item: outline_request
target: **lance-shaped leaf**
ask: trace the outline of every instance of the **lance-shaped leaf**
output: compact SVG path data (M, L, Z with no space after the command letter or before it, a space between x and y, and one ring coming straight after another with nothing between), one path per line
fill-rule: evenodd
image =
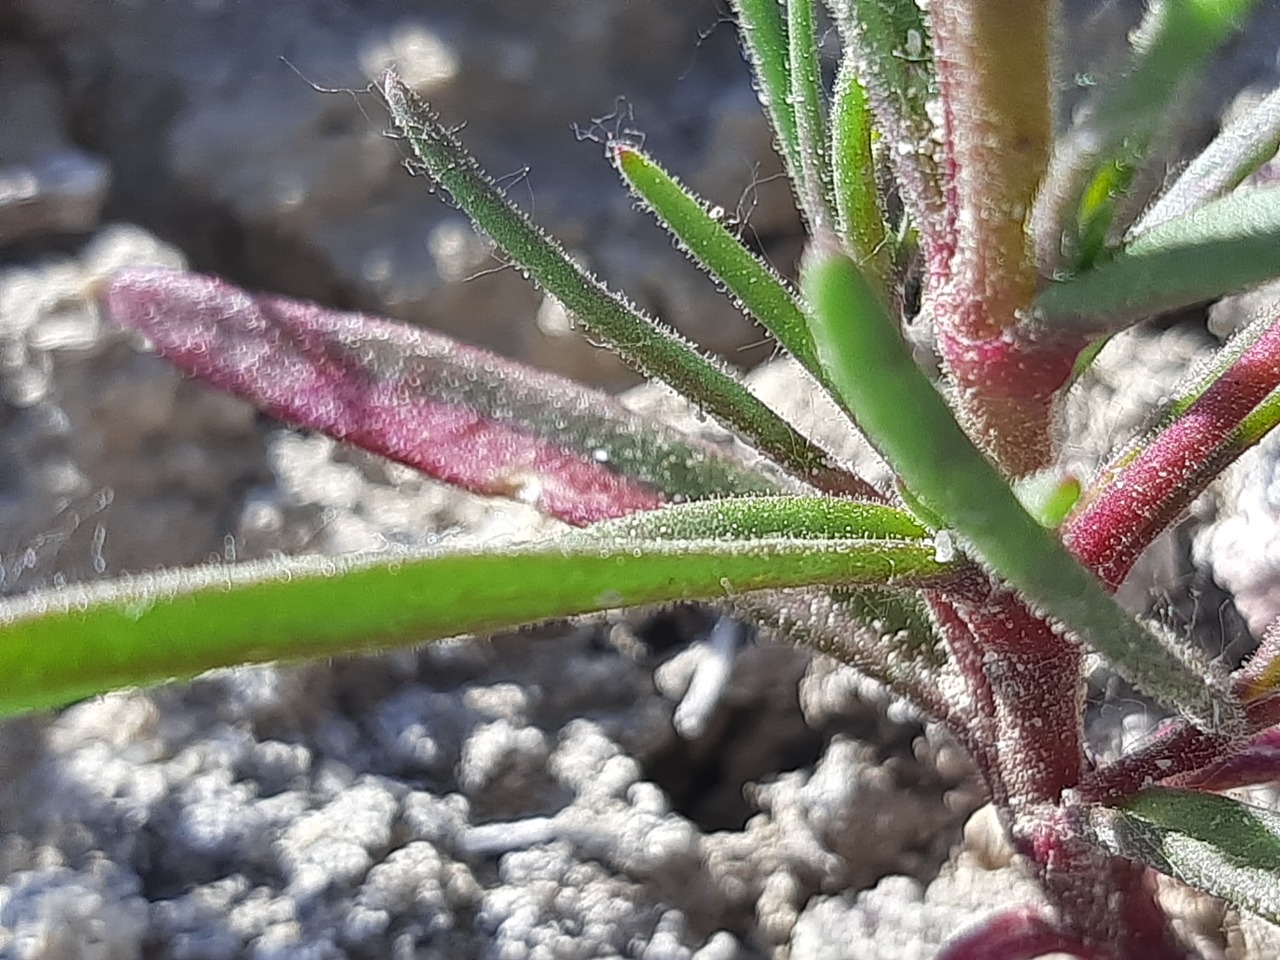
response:
M856 56L852 50L846 52L837 77L832 107L831 126L831 142L833 190L837 216L836 230L849 251L866 271L887 288L890 279L888 231L880 203L872 145L875 136L872 116L864 87L858 77Z
M878 681L929 714L950 724L962 738L971 717L941 692L953 685L953 669L916 592L867 588L832 587L819 589L762 591L733 599L728 606L794 642L828 655ZM597 524L584 531L584 535L669 539L693 535L735 538L869 538L918 541L932 534L906 511L885 505L828 498L787 496L746 498L684 505L678 511L664 509ZM970 576L975 572L964 557L948 560L948 581Z
M815 24L815 0L789 0L786 4L791 86L789 96L795 116L800 165L799 195L811 232L834 229L830 159L827 154L828 143L818 42Z
M1242 22L1258 0L1171 0L1150 6L1148 16L1135 35L1135 54L1128 70L1114 81L1098 86L1079 112L1081 119L1066 137L1059 140L1034 212L1032 228L1041 274L1048 277L1062 271L1065 239L1066 268L1075 269L1080 264L1076 217L1081 211L1081 201L1100 173L1109 177L1108 166L1121 172L1115 195L1097 204L1081 226L1086 232L1124 231L1129 223L1109 221L1119 212L1118 200L1168 123L1170 110L1200 76L1209 57ZM1126 206L1134 218L1143 211L1138 203ZM1087 221L1100 217L1107 221L1100 226Z
M778 0L731 0L744 50L751 65L759 99L772 125L791 183L795 186L801 183L802 168L795 109L791 101L790 52L786 26Z
M633 514L623 518L595 524L583 531L583 535L629 539L759 539L773 537L840 539L924 540L932 533L906 511L888 505L822 497L796 496L765 496L686 504L679 507Z
M774 270L746 248L720 223L711 217L705 204L680 184L647 155L627 144L619 143L612 146L612 158L619 173L627 184L698 263L727 288L734 298L813 374L820 378L821 372L803 313L796 296Z
M486 549L277 560L157 574L30 594L0 606L0 670L7 679L0 695L0 714L54 706L111 689L188 677L216 667L364 652L630 605L675 601L722 599L755 590L825 584L911 585L944 579L953 568L936 560L933 544L925 538L733 538L719 535L732 523L721 518L710 525L711 537L700 537L710 515L698 504L691 520L682 520L686 505L666 508L666 516L689 536L678 539L616 537L605 531L572 533L556 540ZM741 509L739 500L721 501L729 513Z
M1135 236L1176 217L1187 214L1197 207L1232 191L1280 149L1280 90L1276 90L1226 126L1212 142L1191 162L1174 183L1140 220L1133 230Z
M1140 320L1181 307L1216 299L1226 294L1255 286L1280 274L1280 187L1232 194L1149 229L1109 261L1065 281L1053 283L1038 297L1023 328L1030 337L1045 337L1060 333L1093 337L1115 332Z
M724 423L774 461L812 485L831 492L869 496L869 485L840 468L832 459L754 396L723 366L698 352L675 332L644 315L573 262L559 246L504 197L476 161L424 103L390 71L384 77L382 89L393 121L433 179L443 185L467 214L528 276L572 313L585 332L603 341L623 360L639 372L662 381Z
M939 171L944 165L936 155L939 150L934 123L928 114L929 104L937 92L930 33L920 4L913 0L831 0L832 9L876 120L888 161L893 168L913 220L919 225L931 269L944 269L951 250L947 211Z
M1205 791L1218 792L1280 781L1280 728L1273 727L1257 734L1227 758L1218 760L1204 768L1174 779L1170 785Z
M776 484L711 447L635 415L610 396L417 328L361 314L341 312L279 297L250 294L215 278L150 269L123 273L111 280L104 301L117 323L143 331L161 354L190 374L247 399L275 417L321 431L409 465L433 477L474 492L520 499L565 522L580 524L652 508L668 500L773 492Z
M895 469L906 484L947 522L965 546L1017 589L1033 606L1061 623L1107 657L1122 675L1161 701L1176 707L1205 729L1242 727L1240 709L1226 688L1225 680L1175 654L1120 608L1102 585L1072 557L1054 536L1027 513L998 472L972 444L941 397L914 362L898 330L855 265L829 245L812 249L804 269L804 291L811 306L815 343L835 385L865 435Z
M1092 807L1089 819L1096 840L1110 852L1147 865L1213 895L1250 910L1274 922L1280 922L1280 814L1244 804L1224 796L1153 787L1130 798L1119 808Z

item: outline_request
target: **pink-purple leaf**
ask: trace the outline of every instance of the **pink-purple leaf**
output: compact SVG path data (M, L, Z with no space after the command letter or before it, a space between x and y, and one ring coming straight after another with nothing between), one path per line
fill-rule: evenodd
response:
M1280 781L1280 728L1272 727L1256 735L1235 753L1200 770L1169 781L1169 785L1214 792Z
M274 417L322 432L419 469L425 474L470 491L519 499L560 520L580 525L657 507L664 502L777 491L777 484L712 447L635 415L610 396L422 330L359 313L342 312L276 296L251 294L216 278L162 270L138 270L116 275L105 292L106 306L116 322L145 333L160 354L191 375L248 400Z

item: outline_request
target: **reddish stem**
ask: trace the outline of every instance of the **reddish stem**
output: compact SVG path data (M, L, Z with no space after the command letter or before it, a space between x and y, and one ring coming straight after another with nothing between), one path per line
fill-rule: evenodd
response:
M1183 512L1225 465L1217 461L1214 452L1225 446L1243 419L1280 384L1280 324L1273 324L1192 406L1145 447L1134 459L1103 479L1083 499L1087 505L1063 525L1062 536L1067 548L1113 590L1119 587L1139 555L1163 529Z
M1172 720L1136 750L1082 778L1078 790L1079 799L1085 803L1114 803L1157 782L1177 782L1187 775L1202 770L1216 761L1224 761L1223 751L1230 748L1230 742L1204 732L1181 720ZM1265 730L1280 723L1280 696L1247 704L1246 715L1253 730Z
M1140 864L1113 855L1095 845L1082 825L1083 807L1075 805L1054 807L1042 812L1034 810L1024 812L1014 831L1025 836L1020 845L1040 866L1041 881L1063 920L1061 925L1097 956L1151 960L1185 960L1184 951L1179 947L1155 895L1152 873Z
M1052 136L1049 75L1050 5L998 0L934 0L930 8L947 152L944 191L955 253L945 270L937 270L929 292L941 352L948 372L956 382L958 410L973 439L1008 473L1020 476L1048 463L1052 455L1052 397L1068 378L1075 353L1058 344L1048 348L1021 345L1010 335L1018 315L1035 297L1038 278L1024 224L1047 164Z
M1257 734L1240 749L1227 758L1218 760L1201 769L1166 780L1166 785L1213 792L1273 782L1280 779L1280 727L1272 727Z
M1045 918L1034 907L1020 906L995 915L950 942L937 956L937 960L1027 960L1056 952L1067 953L1086 960L1104 960L1105 956L1087 945L1079 938L1064 931Z
M1062 637L1012 593L996 589L982 602L954 601L954 609L974 637L982 685L990 691L988 703L994 721L995 767L985 771L996 797L1006 784L1017 803L1057 803L1063 791L1076 785L1082 772L1083 752L1079 697L1080 649ZM968 669L973 669L974 656L970 656Z

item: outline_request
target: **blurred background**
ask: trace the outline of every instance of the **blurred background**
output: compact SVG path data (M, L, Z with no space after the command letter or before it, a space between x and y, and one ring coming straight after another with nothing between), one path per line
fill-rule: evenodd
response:
M615 390L638 382L499 259L453 206L411 175L370 82L391 65L433 103L510 195L610 284L730 362L750 368L773 350L632 202L602 154L608 136L641 134L656 158L743 228L745 240L790 274L803 235L721 0L0 0L0 594L132 571L305 551L329 554L539 530L526 507L465 496L327 439L281 428L239 402L183 378L99 316L95 286L121 266L159 264L217 273L245 286L398 317ZM65 958L626 957L680 960L928 956L979 909L1029 896L991 825L972 820L966 851L939 874L980 796L966 759L941 735L829 660L767 642L711 650L707 612L682 608L657 618L640 614L506 639L327 664L224 672L196 683L108 697L56 714L0 724L0 957ZM1216 653L1248 634L1215 580L1232 590L1249 626L1268 622L1280 600L1280 457L1273 455L1195 517L1202 527L1161 541L1133 599L1185 605ZM1073 414L1082 462L1101 456L1214 340L1201 312L1107 349ZM1280 4L1265 3L1181 119L1187 148L1206 142L1237 95L1275 87ZM1060 77L1074 95L1117 64L1141 0L1067 0ZM677 735L671 719L698 670L731 656L730 679L693 736ZM786 373L755 382L766 398L821 431L821 413ZM1102 744L1140 733L1150 718L1138 700L1094 731ZM1275 293L1223 312L1223 331L1249 309L1275 307Z
M405 146L386 136L386 113L367 85L391 65L438 109L508 192L598 273L690 336L744 366L769 355L752 328L632 205L602 153L605 137L641 130L648 148L693 188L749 227L749 240L788 269L797 252L798 224L725 9L711 0L598 0L422 2L307 0L255 3L212 0L17 0L0 10L0 159L12 177L31 176L45 194L43 224L31 208L0 228L0 239L92 226L93 218L139 224L181 249L192 269L216 272L242 284L422 323L560 371L612 387L637 382L608 355L581 342L514 270L504 269L461 214L404 171Z

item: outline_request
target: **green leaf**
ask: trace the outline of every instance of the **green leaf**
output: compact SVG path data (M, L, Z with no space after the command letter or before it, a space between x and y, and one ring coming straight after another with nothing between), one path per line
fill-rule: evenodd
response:
M1170 128L1171 112L1191 85L1199 81L1210 56L1239 27L1258 0L1169 0L1150 6L1148 16L1135 35L1135 52L1129 70L1113 81L1098 85L1077 113L1082 119L1059 141L1032 221L1042 275L1051 276L1062 271L1063 238L1068 242L1066 269L1078 269L1082 262L1079 233L1075 232L1083 195L1103 167L1116 163L1124 172L1122 182L1129 183L1149 160L1162 132ZM1117 197L1103 214L1106 222L1100 227L1091 216L1083 222L1085 230L1124 233L1130 216L1122 216ZM1125 212L1135 218L1142 213L1141 197L1125 205Z
M827 149L828 145L818 41L815 24L815 0L787 0L787 30L790 66L790 100L795 113L801 177L799 193L811 232L833 229L831 169Z
M1112 333L1142 319L1174 309L1219 298L1226 294L1252 287L1280 275L1280 187L1231 194L1150 229L1129 244L1111 260L1068 280L1051 284L1035 301L1029 318L1021 326L1032 337L1052 336L1058 330L1091 337Z
M1058 467L1053 467L1018 478L1013 487L1015 495L1026 510L1043 526L1055 530L1079 500L1082 488L1079 479L1073 475L1063 473Z
M190 677L210 669L241 664L360 653L624 606L672 601L722 599L755 590L826 584L912 585L947 576L954 567L936 561L932 542L918 538L799 538L772 536L748 540L700 537L710 510L702 504L666 508L662 513L692 539L634 538L610 526L549 541L488 549L329 558L299 558L167 572L31 594L0 605L0 670L7 679L0 695L0 714L57 706L111 689ZM884 526L902 528L902 519L884 515ZM878 527L877 522L840 526L861 531ZM730 512L741 506L731 500L723 502Z
M931 532L907 512L891 506L824 497L794 496L753 496L693 503L632 514L622 518L597 523L582 530L582 536L602 536L627 539L759 539L776 537L832 539L926 540Z
M1257 913L1274 923L1280 923L1280 814L1214 794L1154 787L1128 798L1120 808L1092 808L1089 821L1098 842L1112 853L1145 864L1205 892Z
M1233 459L1245 450L1255 445L1271 431L1280 425L1280 389L1273 392L1241 422L1239 429L1233 434L1229 442L1234 454Z
M755 78L757 93L774 130L792 185L799 185L802 181L802 166L795 110L791 100L790 54L786 27L779 0L730 0L736 16L743 45Z
M1120 674L1159 700L1175 707L1206 729L1235 728L1241 724L1239 707L1224 689L1183 661L1123 611L1101 584L1072 557L1055 537L1027 513L1003 479L966 436L944 401L914 362L898 330L855 265L846 256L828 249L811 250L805 266L803 288L811 308L815 343L834 384L863 432L915 493L940 514L964 546L1020 592L1035 607L1073 631L1111 661Z
M872 145L874 136L872 116L865 91L857 76L856 61L849 51L843 61L837 78L831 118L832 144L833 189L837 215L836 229L847 248L863 268L887 288L890 277L888 233L878 193Z
M911 215L929 241L937 238L945 230L946 212L936 155L935 127L928 114L930 102L937 93L931 37L921 6L914 0L835 0L830 4L845 40L847 53L855 59L857 77L865 90L889 159L898 180Z
M383 92L396 128L405 136L431 176L448 190L454 199L535 282L561 302L573 314L587 333L601 340L637 371L662 381L730 427L774 461L823 490L867 495L868 485L839 468L834 461L757 399L726 368L699 353L670 329L645 316L574 263L565 252L502 195L472 157L424 103L390 71L384 77Z
M628 145L616 144L612 151L615 166L628 185L703 268L724 285L749 313L765 326L770 333L815 376L821 377L821 370L798 298L775 271L748 250L723 226L709 215L706 204L681 185L646 154Z
M1229 193L1280 150L1280 90L1276 90L1251 109L1227 125L1219 134L1189 165L1134 228L1133 235L1139 235L1171 219L1187 214L1200 205Z

